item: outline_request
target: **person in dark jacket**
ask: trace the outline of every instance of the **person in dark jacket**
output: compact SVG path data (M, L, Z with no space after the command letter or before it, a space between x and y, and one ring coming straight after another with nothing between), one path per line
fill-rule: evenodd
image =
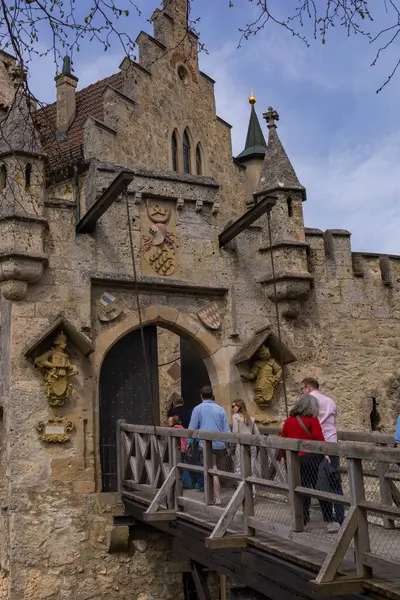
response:
M191 413L189 409L184 406L184 401L182 397L178 393L174 392L171 396L170 401L170 407L167 414L168 417L178 416L183 427L183 428L187 429L190 421Z

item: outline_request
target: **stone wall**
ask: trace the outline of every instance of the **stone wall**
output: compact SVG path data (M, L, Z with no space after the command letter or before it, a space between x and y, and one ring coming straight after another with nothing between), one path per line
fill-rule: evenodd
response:
M158 368L160 399L160 421L161 425L167 425L167 413L170 406L170 398L173 392L181 394L181 385L180 368L181 364L180 357L180 340L179 336L170 331L161 328L157 328L158 348Z
M15 66L15 61L14 57L3 51L0 51L0 105L3 104L7 108L10 104L14 96L14 88L13 83L11 79L10 74L11 69ZM1 121L1 115L0 118Z
M281 302L278 308L283 341L298 359L286 368L289 409L298 397L300 381L307 375L319 378L323 390L332 395L338 404L340 428L367 428L372 398L377 400L382 426L391 431L400 408L399 325L400 262L398 258L352 253L348 232L304 229L301 198L293 195L290 216L285 193L281 192L272 213L273 237L270 241L265 215L221 250L217 238L228 222L243 213L246 203L245 169L231 159L230 126L216 116L212 82L198 71L197 56L173 53L151 62L172 35L167 22L157 21L158 45L150 36L141 36L141 57L147 69L125 60L126 82L124 95L108 88L104 94L104 124L89 118L85 126L85 158L93 158L87 172L80 175L79 185L82 213L89 209L125 166L135 171L127 194L117 199L99 220L93 233L76 235L76 209L73 184L69 179L49 188L43 214L49 225L44 234L44 249L49 263L40 282L29 287L25 301L1 303L1 345L0 368L4 411L0 481L1 516L0 596L8 586L9 599L81 600L92 597L100 600L134 598L178 598L179 578L166 572L172 554L167 537L150 533L145 544L132 545L128 554L109 555L106 536L112 525L112 516L121 512L117 497L102 494L99 449L99 383L102 361L114 342L140 325L136 295L138 290L143 323L157 325L161 422L170 393L180 388L180 380L169 375L170 360L179 364L179 335L192 339L205 363L218 401L229 411L232 399L243 397L254 414L251 384L244 384L239 377L250 365L235 366L234 355L256 331L269 325L276 335L278 331L276 308L262 281L271 274L270 247L274 243L278 268L306 270L312 279L310 296L297 302L296 319ZM70 343L71 361L79 367L71 399L60 409L51 410L46 401L42 376L25 357L25 349L46 332L60 312L93 343L94 353L87 359ZM188 127L193 151L199 141L202 146L204 169L202 176L171 172L171 134L176 129L179 140ZM75 427L71 441L61 445L44 445L35 427L55 414L71 420ZM103 292L114 294L123 311L113 322L99 322L96 303ZM214 302L222 324L215 331L199 319L197 311ZM171 268L164 273L148 253L161 245L150 240L161 235ZM286 413L282 384L270 411L271 418L282 421ZM149 211L157 205L170 215L165 220L149 219ZM178 66L186 66L188 79L179 77ZM28 213L33 210L29 200L22 194ZM130 237L126 200L129 208L132 241Z

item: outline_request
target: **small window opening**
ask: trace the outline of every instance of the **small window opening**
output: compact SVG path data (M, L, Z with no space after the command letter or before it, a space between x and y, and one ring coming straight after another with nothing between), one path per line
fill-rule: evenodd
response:
M25 186L26 188L30 188L31 184L31 181L32 167L30 163L29 162L26 166L25 171Z
M293 208L292 199L288 197L287 202L288 216L290 219L293 215Z
M182 65L181 64L178 68L177 72L180 79L185 85L188 84L189 80L189 75L187 69Z
M196 150L196 171L197 175L202 175L202 162L200 146L198 143Z
M6 188L7 180L7 169L5 165L3 164L2 163L0 170L0 190L4 190Z
M372 399L372 409L370 414L370 418L371 430L374 431L379 431L380 427L381 417L377 408L377 400L374 396Z
M183 135L183 169L184 173L189 173L191 172L190 165L190 143L188 134L186 130L185 131Z
M172 165L173 171L178 171L178 145L176 132L174 132L172 136Z

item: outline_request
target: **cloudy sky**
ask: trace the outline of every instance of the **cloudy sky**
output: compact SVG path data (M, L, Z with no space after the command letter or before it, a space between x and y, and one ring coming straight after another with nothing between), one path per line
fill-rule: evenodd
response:
M331 32L325 45L314 40L309 48L281 28L272 24L237 48L240 37L238 29L251 19L255 4L244 0L236 0L234 8L229 8L229 0L193 0L193 16L202 18L197 26L209 53L200 56L201 69L217 81L216 90L217 114L233 125L233 145L235 155L243 149L249 117L248 95L251 87L256 95L259 117L271 104L280 114L279 133L302 184L307 187L308 199L304 206L306 225L310 227L349 229L352 233L353 250L400 254L400 113L399 109L400 73L381 94L375 93L392 69L400 53L400 42L389 49L377 66L370 67L377 49L361 36L348 37L344 31L337 28ZM117 43L106 53L93 42L84 44L74 59L75 74L79 77L79 89L116 71L123 54ZM54 66L50 57L35 60L31 67L31 87L41 100L51 102L55 100ZM152 32L148 18L160 0L136 0L143 13L140 18L132 11L127 25L133 36L142 29ZM391 22L383 0L376 0L381 14L369 29L378 30ZM286 6L295 5L295 0L287 0ZM86 0L80 0L82 6L91 4ZM43 36L39 43L46 44Z

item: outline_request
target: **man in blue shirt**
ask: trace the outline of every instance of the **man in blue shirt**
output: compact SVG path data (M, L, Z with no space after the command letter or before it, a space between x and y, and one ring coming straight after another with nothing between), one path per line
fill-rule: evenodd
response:
M204 430L227 433L231 432L225 410L215 402L213 393L210 386L204 386L201 390L202 403L194 408L192 414L188 428L194 430ZM217 441L212 442L214 461L214 466L221 470L224 470L224 460L226 456L226 446L225 442ZM221 504L220 484L218 478L214 476L213 480L215 504ZM203 441L200 441L200 449L203 445ZM201 455L201 463L203 462Z

